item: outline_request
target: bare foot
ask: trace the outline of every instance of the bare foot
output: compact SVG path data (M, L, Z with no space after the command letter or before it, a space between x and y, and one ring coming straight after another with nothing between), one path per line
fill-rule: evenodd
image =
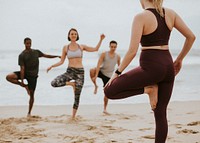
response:
M98 87L99 86L95 85L94 94L97 94Z
M110 115L110 113L109 113L105 110L102 112L106 115Z
M157 108L156 107L158 100L158 86L156 85L152 85L154 86L150 86L146 87L145 91L146 89L145 94L146 92L149 96L150 104L153 111Z
M73 87L73 91L75 91L75 82L74 81L72 82L66 82L66 85L69 85Z
M72 117L68 119L67 122L70 123L77 123L79 121L74 117Z
M31 115L31 114L28 113L27 116L29 118L33 117Z

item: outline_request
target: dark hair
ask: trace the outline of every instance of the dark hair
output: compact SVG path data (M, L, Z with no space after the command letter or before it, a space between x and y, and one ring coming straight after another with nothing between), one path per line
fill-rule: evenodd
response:
M77 32L77 37L76 41L80 40L79 39L79 35L78 32L75 28L71 28L68 33L68 40L71 41L70 37L69 36L71 31L73 31Z
M113 40L111 41L110 42L110 46L112 43L117 45L117 42Z
M24 43L29 40L31 41L32 40L28 37L27 36L24 40Z

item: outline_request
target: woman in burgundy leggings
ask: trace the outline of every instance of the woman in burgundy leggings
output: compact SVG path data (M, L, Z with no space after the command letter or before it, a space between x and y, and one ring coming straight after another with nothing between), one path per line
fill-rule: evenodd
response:
M185 57L191 48L195 39L195 36L178 15L173 10L166 8L162 7L163 0L140 0L141 4L144 9L144 11L136 15L133 21L131 39L129 49L124 57L122 62L108 83L104 90L106 96L110 99L121 99L140 94L147 93L150 99L150 103L154 112L155 120L156 124L155 139L155 143L165 143L166 138L168 130L167 115L166 111L171 95L173 87L175 75L180 71L184 57ZM174 62L173 61L169 51L168 43L171 31L175 27L186 39L182 50ZM140 57L140 66L125 73L120 75L122 71L126 68L135 56L137 52L140 42L142 46L142 51Z

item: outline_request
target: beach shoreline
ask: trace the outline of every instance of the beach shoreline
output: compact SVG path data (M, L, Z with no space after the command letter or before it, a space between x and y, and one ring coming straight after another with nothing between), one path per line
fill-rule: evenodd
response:
M153 142L155 126L153 114L148 103L143 103L139 104L109 104L108 109L110 115L106 115L102 113L103 109L103 105L80 105L78 112L77 121L70 121L72 106L70 105L46 106L34 106L33 111L33 117L29 118L25 117L29 106L0 106L0 122L1 126L0 131L0 142L35 142L42 143L46 142L73 143L109 143L113 142L126 143L148 143ZM168 118L169 128L167 142L170 143L200 143L200 136L199 138L200 130L200 101L175 101L169 103L168 110Z

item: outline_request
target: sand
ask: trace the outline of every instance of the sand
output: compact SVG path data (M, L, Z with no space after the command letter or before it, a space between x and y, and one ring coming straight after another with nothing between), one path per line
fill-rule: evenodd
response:
M28 106L0 106L0 143L154 143L154 132L155 128L153 112L150 109L150 104L112 104L107 107L110 115L106 115L102 113L103 105L80 105L76 121L70 121L72 107L68 105L58 106L34 106L33 111L33 117L26 117ZM168 118L169 128L167 140L167 143L200 143L200 101L189 101L187 102L171 102L168 107Z

